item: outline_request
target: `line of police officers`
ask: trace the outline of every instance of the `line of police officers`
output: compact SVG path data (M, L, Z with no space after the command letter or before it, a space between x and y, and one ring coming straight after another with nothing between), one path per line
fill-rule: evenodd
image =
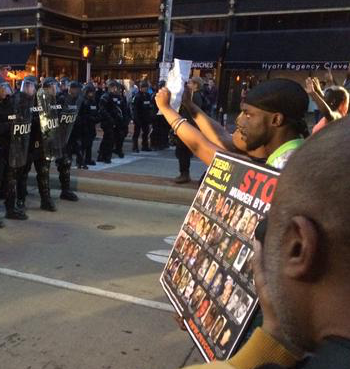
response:
M108 84L108 90L102 95L98 107L95 98L95 87L91 84L87 84L81 91L81 86L78 82L61 79L60 84L52 77L45 78L39 87L35 77L29 76L24 78L20 90L14 93L6 81L0 79L0 182L2 186L5 200L6 218L21 220L27 219L25 203L27 192L27 184L28 174L33 164L37 174L37 182L41 200L40 209L53 212L57 210L50 194L49 174L51 162L55 160L61 185L61 191L60 198L69 201L78 201L78 196L70 189L70 173L72 156L76 155L78 167L87 169L89 165L97 165L92 159L92 147L96 134L96 124L100 122L104 133L99 150L98 160L110 164L113 150L120 158L124 157L123 148L123 143L128 131L129 115L126 101L121 84L111 80ZM144 117L134 124L142 129L144 122L149 124L150 114L148 104L142 104ZM141 130L136 130L134 137L134 148L138 149L136 141ZM142 149L148 149L144 141ZM151 99L146 96L143 101Z

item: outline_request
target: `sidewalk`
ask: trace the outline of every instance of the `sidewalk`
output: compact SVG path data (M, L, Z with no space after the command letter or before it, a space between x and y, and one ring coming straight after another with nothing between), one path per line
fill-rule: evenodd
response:
M83 192L152 201L187 205L191 204L197 191L199 179L206 169L206 166L196 158L191 159L191 183L179 185L174 183L173 179L178 175L178 162L175 156L175 149L171 148L160 151L133 153L130 139L127 139L124 145L125 158L121 159L113 155L112 164L99 163L95 166L90 166L88 170L84 170L76 169L73 162L71 173L71 186L74 191ZM52 163L50 172L51 186L54 189L59 189L60 185L55 164ZM100 142L100 137L97 137L93 150L93 158L97 158L97 152ZM36 185L35 173L32 169L29 179L29 185Z

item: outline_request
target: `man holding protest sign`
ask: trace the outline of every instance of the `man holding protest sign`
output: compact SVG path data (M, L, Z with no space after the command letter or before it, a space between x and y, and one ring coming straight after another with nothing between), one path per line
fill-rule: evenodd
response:
M220 309L235 305L235 310L221 310L219 317L225 332L229 326L230 342L225 343L225 349L216 344L220 334L206 336L200 324L192 314L192 310L182 304L181 297L173 293L171 281L167 280L166 268L161 279L162 285L175 306L184 318L184 322L205 358L208 360L228 358L237 348L244 335L246 325L257 303L254 286L245 273L244 265L253 253L251 239L255 227L269 209L269 202L266 195L269 187L261 189L262 193L255 193L262 183L268 184L273 181L271 174L258 167L257 171L246 162L235 163L234 159L216 154L217 151L226 152L244 152L252 156L267 157L267 164L281 170L291 155L301 144L308 133L303 118L308 106L308 96L300 85L290 80L278 79L265 82L249 92L246 100L242 107L242 112L237 121L238 129L232 137L217 123L203 113L200 109L190 102L185 93L184 103L196 121L201 132L190 127L186 119L180 117L170 106L169 92L164 89L156 98L158 106L174 130L189 148L207 164L211 164L203 183L217 193L213 196L227 200L221 203L232 219L237 219L234 223L218 215L224 213L222 209L215 215L201 208L196 209L209 218L208 223L215 222L214 226L226 231L224 235L227 244L224 250L208 250L207 259L211 262L211 252L215 253L213 265L227 276L224 289L218 301L210 300L210 306L216 305ZM209 247L196 239L197 235L185 226L183 230L203 247L202 252ZM240 245L240 249L231 258L223 254L231 251L231 243ZM202 276L204 283L200 288L208 289L210 282L204 271ZM170 254L172 258L182 260L186 265L186 260L182 258L181 253ZM240 300L234 304L230 295L241 295ZM249 186L254 180L256 183L250 193ZM254 322L254 326L260 325L259 319ZM234 211L229 210L234 202ZM224 256L224 263L220 262Z
M184 99L184 104L190 112L200 130L189 124L187 120L181 117L170 105L170 92L164 87L157 95L156 100L158 107L179 138L189 147L192 152L208 165L211 163L216 151L236 153L243 152L255 157L262 157L267 158L267 164L276 168L281 169L290 155L302 142L302 138L308 135L306 124L303 119L308 107L308 97L302 86L293 81L285 79L273 79L260 84L248 92L245 102L242 106L242 112L237 121L238 129L232 137L220 124L209 117L199 108L190 102L186 93Z
M348 193L349 155L346 144L350 139L350 130L349 119L343 119L327 127L315 135L290 158L280 178L269 215L266 232L262 232L260 239L262 243L256 243L254 260L255 282L264 316L264 323L262 329L257 329L250 340L233 358L226 362L217 362L207 365L190 367L194 369L204 368L221 369L279 369L283 368L298 369L348 368L350 363L350 326L348 322L349 300L349 269L350 251L348 243L350 230L342 225L349 215ZM325 152L327 160L319 162L319 152ZM325 213L325 202L329 204ZM337 177L337 185L333 184Z

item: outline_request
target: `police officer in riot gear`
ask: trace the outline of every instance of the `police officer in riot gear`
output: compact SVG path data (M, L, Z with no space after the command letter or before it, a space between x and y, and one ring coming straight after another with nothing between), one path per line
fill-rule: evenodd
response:
M102 161L109 164L111 161L114 143L116 142L119 156L123 158L122 146L123 142L122 135L122 131L123 119L122 112L118 105L118 83L114 80L110 80L107 85L108 87L108 91L102 95L99 104L99 108L101 119L101 127L103 130L103 138L99 150L98 161Z
M40 208L43 210L52 212L57 211L57 209L50 193L50 186L49 175L52 153L46 140L50 139L50 134L46 135L43 135L40 123L39 110L37 96L35 96L32 118L32 125L29 148L27 165L23 174L19 179L17 183L18 194L17 199L17 207L21 209L25 209L25 201L27 194L27 178L33 164L37 174L36 177L41 201ZM51 79L45 79L43 86L47 93L51 90L54 95L56 90L52 86L56 84L51 77ZM33 76L25 77L24 81L30 80L36 85L37 79Z
M114 148L113 152L119 156L119 158L124 158L123 147L124 140L128 133L128 127L130 119L128 108L127 100L124 94L124 90L125 90L124 86L120 83L118 83L117 86L118 87L116 95L113 98L113 100L117 105L120 109L122 113L122 120L121 124L115 125L114 130Z
M68 77L62 77L60 80L59 84L59 88L58 95L60 97L62 95L66 96L68 93L68 92L70 81Z
M0 182L3 183L6 169L8 164L9 147L10 137L10 125L8 117L12 114L13 111L11 101L12 90L10 86L4 79L0 77ZM0 228L4 228L4 223L0 220Z
M78 196L70 189L70 172L72 160L72 154L77 154L77 164L81 163L82 160L81 155L81 146L79 142L78 128L74 134L73 132L81 103L80 88L80 84L74 80L70 84L67 95L61 94L58 97L58 104L61 108L60 115L60 122L61 138L63 146L62 156L56 160L57 169L59 173L59 178L61 185L61 191L60 198L64 200L73 201L79 201ZM63 109L67 108L75 111L70 113L75 114L75 118L73 121L65 122L62 115L66 113ZM65 137L62 137L62 130L64 134Z
M20 182L22 178L26 176L26 168L30 139L32 119L32 114L36 89L35 84L31 79L24 79L19 90L11 98L12 112L10 124L10 138L8 162L5 179L6 183L5 188L6 200L5 198L6 216L9 219L24 220L28 219L24 207L20 208L16 208L17 188L17 182Z
M148 88L148 83L144 80L140 85L140 90L135 96L133 105L134 119L134 125L135 123L133 138L133 152L139 152L138 141L141 130L142 130L142 144L141 151L151 151L149 144L149 136L150 126L152 118L152 110L151 95L147 92Z
M68 95L59 95L58 99L58 103L62 106L60 123L62 130L64 143L66 146L66 152L72 162L73 155L76 155L76 162L79 169L83 165L82 150L82 141L81 126L79 112L83 101L83 97L81 93L81 86L79 82L75 81L69 82Z
M98 108L96 102L95 97L96 90L93 84L89 84L84 88L83 93L84 99L80 111L80 119L82 139L83 169L88 169L88 165L96 165L96 162L92 158L92 150L93 142L96 136L96 125L101 121Z

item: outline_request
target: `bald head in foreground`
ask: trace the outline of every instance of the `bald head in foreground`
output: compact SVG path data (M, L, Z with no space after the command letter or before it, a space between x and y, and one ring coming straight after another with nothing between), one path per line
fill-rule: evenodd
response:
M313 353L306 360L287 364L288 368L318 369L329 368L346 369L350 368L350 227L347 222L350 217L350 118L345 118L330 125L306 141L291 157L281 175L268 219L266 235L262 247L257 247L257 255L255 263L256 280L264 313L265 329L262 333L278 342L279 349L283 347L295 353ZM274 358L272 346L263 340L248 344L250 355L246 352L246 361L233 358L230 362L209 364L209 368L258 368L263 369L282 368L279 354ZM254 366L252 356L259 357Z

